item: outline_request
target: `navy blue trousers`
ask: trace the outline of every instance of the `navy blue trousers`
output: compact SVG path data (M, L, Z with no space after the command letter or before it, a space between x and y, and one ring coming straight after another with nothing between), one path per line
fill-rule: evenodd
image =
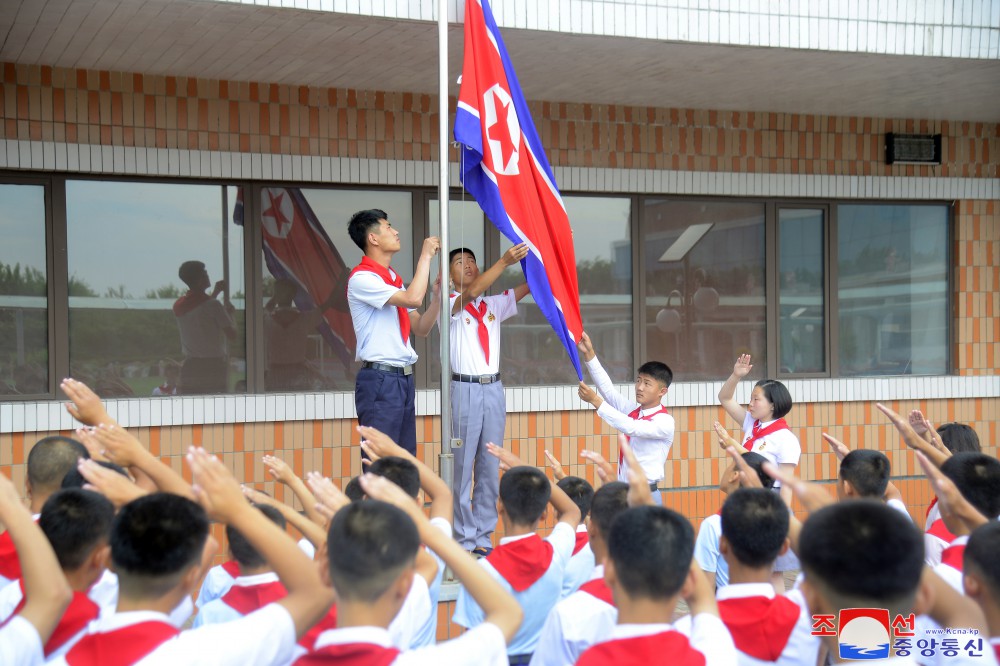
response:
M416 455L415 396L414 375L402 375L380 371L373 368L363 368L357 373L355 397L357 415L359 424L373 427L389 436L398 444L412 454Z

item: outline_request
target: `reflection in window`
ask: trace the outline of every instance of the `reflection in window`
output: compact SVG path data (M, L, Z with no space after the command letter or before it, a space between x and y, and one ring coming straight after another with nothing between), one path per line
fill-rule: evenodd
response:
M676 381L718 380L728 377L735 359L742 353L752 354L754 363L752 377L762 377L766 367L765 240L765 206L760 203L645 199L643 252L646 269L644 302L648 359L662 361L671 366Z
M233 219L237 188L210 185L83 181L66 182L68 253L70 281L69 307L70 366L72 375L88 383L103 397L238 392L246 391L243 234Z
M892 205L840 205L838 214L839 374L843 376L871 375L944 374L947 369L948 286L947 281L948 252L947 237L948 213L946 206Z
M601 362L615 381L631 381L635 370L633 353L631 236L630 231L631 202L629 198L564 196L564 202L573 231L583 326L593 341ZM529 295L519 303L518 314L505 322L502 340L502 372L506 385L575 384L578 380L563 345ZM515 286L525 280L519 265L507 269L497 284L497 290ZM506 251L512 244L505 238L501 238L501 251Z
M822 209L781 208L778 215L779 261L780 285L779 289L780 333L778 337L781 374L800 374L825 372L824 247L824 217Z
M0 188L0 236L4 239L0 243L0 395L37 395L49 392L46 240L45 219L45 195L43 186L2 184Z
M410 192L396 192L266 187L260 189L259 208L264 262L263 291L264 296L266 355L265 388L270 391L352 390L358 364L354 361L356 342L346 296L346 286L350 271L360 262L363 253L350 238L347 229L351 215L358 210L377 208L385 211L391 224L400 234L401 250L393 257L392 267L408 285L413 270L412 205Z

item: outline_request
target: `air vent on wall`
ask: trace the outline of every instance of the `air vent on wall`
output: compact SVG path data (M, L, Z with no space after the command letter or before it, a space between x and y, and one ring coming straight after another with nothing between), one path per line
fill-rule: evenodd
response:
M942 134L928 135L886 133L886 164L890 165L898 163L909 164L940 164L942 152Z

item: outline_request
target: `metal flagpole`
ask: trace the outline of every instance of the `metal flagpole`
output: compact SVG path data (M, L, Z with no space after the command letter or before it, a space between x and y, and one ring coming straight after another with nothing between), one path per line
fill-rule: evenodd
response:
M449 200L448 130L449 126L448 106L448 0L438 0L439 87L439 207L441 304L439 327L440 335L440 357L441 377L440 381L442 445L439 464L439 474L454 491L454 462L453 447L461 446L461 442L452 439L451 424L450 383L450 311L447 288L449 281L449 264L447 260L449 249L449 230L448 226Z

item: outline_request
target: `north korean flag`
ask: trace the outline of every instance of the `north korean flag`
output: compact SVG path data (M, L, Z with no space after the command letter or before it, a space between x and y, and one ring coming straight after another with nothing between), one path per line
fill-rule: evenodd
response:
M312 310L334 293L338 295L317 329L346 368L352 363L356 344L353 326L346 298L346 286L349 270L299 188L261 188L260 215L264 259L269 272L277 279L289 279L299 286L295 299L296 307L301 311ZM233 215L235 224L243 225L243 191L240 187Z
M570 223L553 174L487 0L467 0L465 5L464 62L454 133L463 150L461 173L463 184L496 227L513 243L527 243L530 251L522 266L535 301L561 340L580 378L582 374L576 347L582 332L575 254Z

